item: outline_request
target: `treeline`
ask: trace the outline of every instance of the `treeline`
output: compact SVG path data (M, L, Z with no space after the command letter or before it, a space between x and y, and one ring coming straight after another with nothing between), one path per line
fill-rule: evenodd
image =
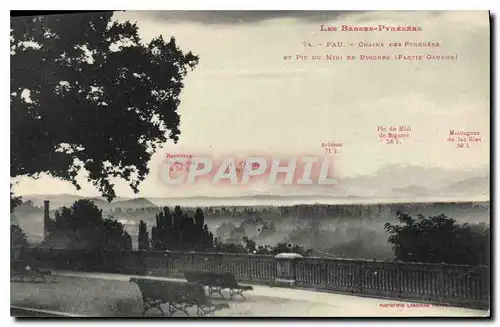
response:
M463 211L471 214L478 213L483 213L489 211L489 205L486 203L479 203L467 202L451 203L405 203L383 204L338 204L334 205L316 204L307 204L287 206L202 206L197 208L189 207L182 208L184 212L191 216L195 214L196 209L201 209L207 218L232 217L254 217L258 216L263 217L297 217L306 219L319 217L342 217L347 218L370 219L389 216L394 217L398 211L403 210L410 213L419 213L432 211L450 214L457 211ZM104 209L108 213L117 216L128 215L146 216L163 212L164 208L152 205L137 208L119 207ZM34 201L28 200L18 204L17 210L27 213L43 212L43 208L35 205Z
M110 213L114 213L118 214L123 213L156 213L161 212L162 208L155 206L148 206L150 207L130 208L124 208L118 207L109 210Z
M452 264L479 265L489 265L490 235L490 228L485 224L460 224L455 220L444 215L425 217L421 215L413 217L397 210L396 215L398 224L386 223L384 228L387 233L387 242L392 245L394 253L394 260L409 262L447 263ZM163 212L156 215L156 225L152 227L150 240L148 236L146 224L141 220L139 235L139 244L140 250L153 250L158 251L167 250L236 253L275 254L286 252L300 253L305 256L310 255L313 250L304 248L300 245L294 244L279 243L275 245L257 246L255 242L245 236L242 243L225 243L213 236L206 225L203 211L199 207L192 217L177 205L173 211L165 207ZM359 244L367 247L371 244ZM335 254L334 248L331 254Z
M386 223L387 240L393 247L394 259L399 261L477 265L489 265L490 245L490 227L485 224L459 224L452 218L442 215L427 217L420 215L414 217L401 212L396 213L398 224ZM172 210L165 206L162 212L156 214L156 221L149 232L145 222L140 222L138 241L140 251L163 251L167 250L209 252L267 254L276 254L284 252L295 252L305 256L310 255L312 251L304 248L299 244L290 244L280 243L275 245L259 246L246 236L241 243L225 243L213 235L205 223L205 215L201 208L195 209L193 215L177 206ZM93 262L86 264L104 266L107 261L114 260L115 256L103 257L101 253L128 250L132 250L132 241L130 236L124 229L124 225L112 218L103 218L102 212L91 200L78 200L70 208L64 207L56 212L55 217L49 221L48 234L41 246L50 247L86 250L95 254ZM11 227L11 248L22 248L28 246L24 232L19 227ZM335 256L334 248L330 254Z
M254 207L234 206L215 206L202 208L208 217L242 216L269 215L276 215L286 217L290 216L307 218L318 217L370 217L379 216L382 214L386 214L394 216L399 211L404 210L410 212L419 212L426 211L430 209L434 211L454 211L458 210L477 211L488 211L490 206L486 203L460 202L452 202L448 203L396 203L374 204L334 204L330 205L320 204L303 204L288 206L258 206Z
M395 213L401 206L400 204L392 206L387 204L359 204L337 205L312 204L310 205L277 206L260 206L256 207L242 206L210 206L194 208L183 208L184 212L193 215L196 209L200 209L205 213L206 217L251 217L257 215L274 215L286 217L291 216L310 218L311 217L359 216L363 216L377 214L386 211ZM130 208L117 207L108 211L113 214L132 213L156 213L163 212L163 208L154 206L148 206L150 207ZM423 206L419 203L418 206Z
M151 230L151 238L148 233L146 223L141 220L139 227L138 242L139 250L147 250L151 249L156 251L173 250L183 251L184 250L205 251L213 248L214 238L213 234L209 231L207 226L204 221L204 213L200 208L196 209L194 216L190 216L179 207L181 206L176 206L172 212L167 206L160 213L156 214L156 223Z
M277 254L284 252L293 252L305 255L311 254L312 250L308 250L298 245L280 243L275 245L257 246L255 242L245 237L242 244L228 243L224 243L220 239L216 238L205 223L205 216L202 208L197 208L192 216L187 212L182 210L180 206L176 206L172 212L167 206L160 213L156 214L156 223L151 229L151 235L148 231L147 224L141 220L139 225L138 244L139 250L144 251L163 251L167 250L182 251L216 252L229 253Z

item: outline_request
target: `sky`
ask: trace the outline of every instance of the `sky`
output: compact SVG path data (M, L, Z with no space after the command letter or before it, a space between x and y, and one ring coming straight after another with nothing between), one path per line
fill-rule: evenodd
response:
M186 188L168 187L159 181L160 165L167 153L230 155L234 153L305 155L324 155L323 142L342 142L341 153L333 155L338 178L373 174L389 165L412 165L430 168L468 170L489 164L490 56L488 12L167 12L116 12L115 19L122 21L129 20L137 23L141 37L146 41L161 34L165 37L175 36L180 49L200 55L199 65L186 78L179 108L181 136L178 144L168 143L154 155L149 167L151 171L136 196L152 197L206 195L237 195L246 190L221 189L214 185ZM43 176L37 180L22 177L14 189L17 194L55 194L66 193L94 196L99 192L81 174L82 191L78 192L71 184ZM458 60L427 61L326 61L324 55L410 55L427 54L458 55ZM327 26L413 25L422 27L422 32L320 32L320 24ZM397 145L386 144L378 138L377 126L404 126L412 128L409 137ZM457 148L455 143L447 141L450 129L481 133L482 141L465 149ZM388 42L429 41L441 43L439 48L388 48ZM384 42L385 48L323 48L326 42L360 43ZM118 196L135 196L125 182L115 181ZM296 55L322 55L322 60L295 60ZM314 48L304 46L304 42L314 44ZM284 60L282 56L292 56L293 60Z

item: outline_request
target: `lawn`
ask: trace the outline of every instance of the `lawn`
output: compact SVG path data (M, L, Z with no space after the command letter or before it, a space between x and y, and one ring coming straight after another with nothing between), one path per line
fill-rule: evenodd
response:
M142 313L142 302L139 290L135 284L122 281L104 280L58 276L53 283L11 283L11 305L19 306L94 316L134 316Z
M139 289L136 284L125 281L105 279L75 277L56 275L54 283L11 283L11 305L46 310L63 312L96 317L142 317L143 303ZM235 298L229 302L231 309L224 309L215 313L216 316L252 316L254 312L250 308L262 311L262 315L276 315L275 311L271 314L265 314L269 309L269 305L277 306L277 310L283 310L288 301L281 299L267 299L257 296L248 298L245 302ZM161 312L152 308L145 316L161 316ZM189 312L190 316L196 316L196 310L190 307ZM225 300L217 299L215 295L211 302L218 303ZM186 316L182 313L177 313L173 316Z

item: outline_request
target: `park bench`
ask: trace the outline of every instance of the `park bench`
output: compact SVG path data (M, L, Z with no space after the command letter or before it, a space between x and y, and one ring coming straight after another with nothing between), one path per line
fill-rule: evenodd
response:
M38 267L34 262L30 262L23 260L15 260L11 262L11 282L15 282L18 281L23 282L27 280L31 282L48 282L46 276L51 276L51 272L48 270L43 270Z
M181 282L157 280L153 279L137 278L131 278L130 282L137 284L142 295L144 310L142 314L144 316L149 309L156 308L165 316L165 313L161 306L168 303L169 316L179 311L183 312L189 317L187 309L191 307L196 307L198 316L213 315L218 310L229 307L228 303L217 304L213 304L207 296L203 287L197 284Z
M238 284L233 273L227 272L210 272L202 271L186 270L182 270L185 277L188 282L199 284L208 287L210 297L213 293L217 293L224 298L222 292L224 289L228 289L230 294L229 300L238 295L244 299L246 299L243 293L244 291L253 290L253 286L242 285Z

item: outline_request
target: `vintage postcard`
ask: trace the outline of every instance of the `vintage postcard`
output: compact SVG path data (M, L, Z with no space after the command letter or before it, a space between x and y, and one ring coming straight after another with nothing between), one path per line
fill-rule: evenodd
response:
M11 315L17 317L328 317L490 317L490 13L484 11L123 11L11 17L11 295Z

